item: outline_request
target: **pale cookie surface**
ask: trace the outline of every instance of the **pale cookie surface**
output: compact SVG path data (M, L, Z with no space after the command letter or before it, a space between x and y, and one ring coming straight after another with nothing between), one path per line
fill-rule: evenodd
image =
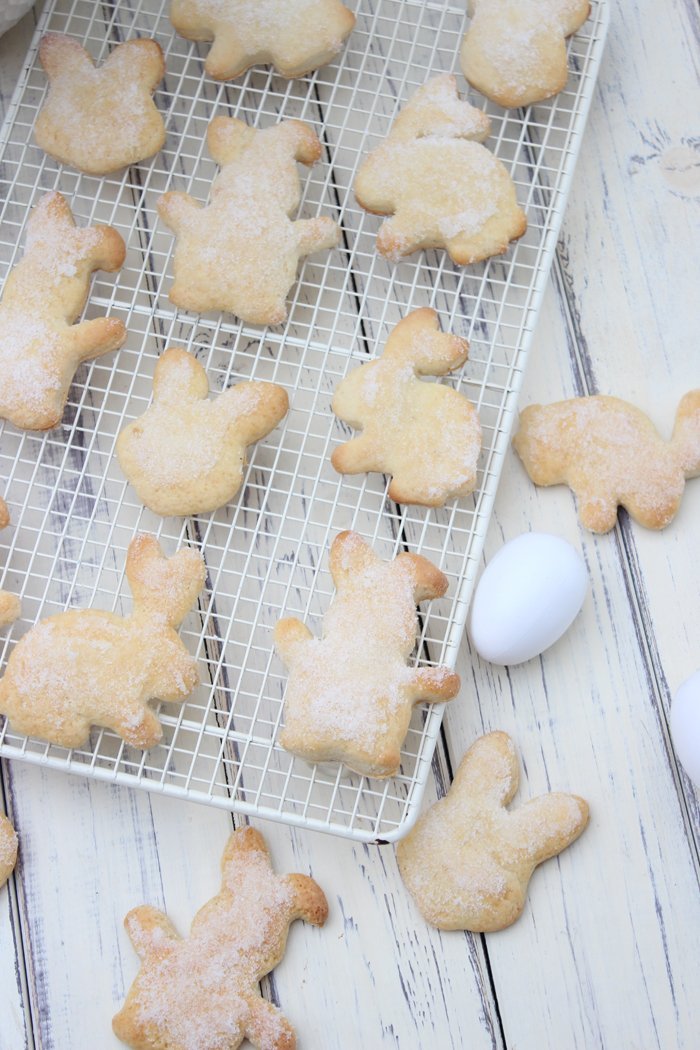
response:
M46 430L57 425L61 420L75 371L82 362L120 348L126 337L125 325L119 319L102 317L73 324L82 311L88 296L92 271L99 269L113 272L121 268L125 255L124 241L113 228L106 226L77 228L65 198L59 192L51 192L41 198L30 215L24 256L8 275L0 307L0 415L21 429Z
M0 813L0 888L6 883L15 867L18 848L18 839L13 827L8 818Z
M116 450L121 468L146 506L160 515L190 515L207 513L221 507L235 496L241 486L247 446L263 438L281 421L288 409L288 397L284 389L271 383L245 382L230 387L213 400L208 399L209 388L206 373L194 356L179 348L169 348L160 357L155 369L152 404L143 415L124 429L117 440Z
M232 833L222 859L222 886L219 894L202 907L193 920L188 937L182 939L165 914L149 906L137 907L126 916L125 925L142 965L121 1011L112 1020L116 1036L138 1050L236 1050L246 1037L257 1050L295 1050L295 1031L282 1012L260 995L259 981L283 959L290 923L299 918L318 926L324 925L329 910L322 890L310 877L299 874L275 875L263 837L249 826Z
M459 99L455 76L438 75L418 90L393 122L388 138L363 161L354 184L356 199L364 209L377 214L394 216L382 224L377 239L378 252L395 261L421 248L446 248L454 263L467 265L507 251L509 242L523 235L527 226L525 215L517 204L515 187L505 167L481 142L489 135L490 122L484 113Z
M444 595L448 579L425 558L404 552L390 562L381 561L358 533L346 532L337 535L330 552L330 568L337 591L325 616L322 639L316 639L300 620L289 618L277 622L274 637L276 649L290 672L285 698L285 726L279 741L288 751L311 762L342 761L353 771L373 777L386 777L396 773L413 706L419 701L442 702L453 698L459 690L459 677L444 666L409 668L406 662L415 644L418 621L415 603Z
M504 107L518 107L546 99L560 92L565 87L568 74L565 39L580 28L589 16L590 6L588 0L469 0L469 10L472 20L463 43L460 57L461 67L468 82L486 96Z
M214 79L225 80L237 77L253 65L272 64L277 72L288 78L299 77L331 61L340 50L355 25L355 16L338 0L173 0L170 17L175 29L187 39L198 41L214 41L205 62L205 72Z
M505 928L522 914L531 875L537 865L561 852L581 834L588 822L588 804L582 799L570 794L552 793L536 798L510 811L505 808L516 794L519 778L517 758L513 742L504 732L493 732L477 740L464 756L448 794L430 808L396 849L401 876L425 920L441 929L491 932Z
M394 328L381 358L355 369L337 388L332 403L333 412L345 422L362 431L362 435L334 449L332 464L338 472L352 474L375 470L392 475L389 498L401 503L441 506L450 498L467 495L475 487L477 462L481 446L481 430L476 411L466 397L449 387L420 381L419 376L447 374L462 365L468 357L468 343L462 339L439 331L437 313L425 307L411 313Z
M0 685L0 713L7 715L16 731L67 747L79 747L87 741L91 725L110 727L129 744L146 749L161 740L162 728L157 716L147 705L150 700L183 701L198 682L197 664L175 632L203 587L205 571L201 554L187 547L166 559L155 537L141 534L130 543L125 570L133 596L134 611L129 617L96 610L70 610L42 620L23 636L12 652Z
M287 316L286 298L294 281L300 259L310 253L337 245L340 228L328 217L293 221L289 219L300 203L301 186L296 161L312 166L320 157L321 147L314 130L302 121L290 120L259 131L234 118L215 117L206 133L209 152L222 169L212 185L211 203L205 208L184 192L168 192L158 200L159 215L178 237L174 258L174 282L168 296L180 308L193 311L229 311L251 324L281 324Z
M50 83L48 96L36 120L35 137L38 145L57 160L92 175L105 175L150 157L161 149L165 140L164 122L151 96L165 72L163 52L154 40L134 39L118 45L100 68L96 68L92 58L76 40L58 33L43 36L39 50L39 57Z
M16 620L19 616L21 611L19 600L16 596L6 591L0 589L0 627L7 626ZM9 512L6 504L0 496L0 529L7 527L10 522Z
M700 389L685 394L678 408L672 437L669 443L663 440L648 417L636 407L620 399L599 395L572 399L543 406L531 405L521 413L519 428L513 443L531 479L538 485L567 484L576 496L580 521L588 529L597 533L608 532L616 523L618 506L622 505L635 520L647 528L660 529L669 524L679 510L686 479L700 475L700 393Z

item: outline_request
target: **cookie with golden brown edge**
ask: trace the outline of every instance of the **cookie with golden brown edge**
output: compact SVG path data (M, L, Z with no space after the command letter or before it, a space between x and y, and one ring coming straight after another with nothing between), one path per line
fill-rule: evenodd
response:
M19 599L14 595L4 590L0 590L0 627L7 626L16 620L20 614L20 606ZM10 518L7 506L3 499L0 496L0 529L7 527L10 522Z
M299 918L320 927L325 923L329 909L321 888L308 875L275 875L263 836L250 826L233 832L222 857L222 890L195 915L188 937L182 939L166 915L150 906L137 907L126 916L125 925L142 965L121 1010L113 1019L113 1031L126 1044L138 1050L235 1050L246 1039L259 1050L294 1050L297 1041L292 1025L278 1008L261 997L259 981L282 961L290 923Z
M15 831L8 818L0 813L0 888L6 883L15 867L18 848L18 839Z

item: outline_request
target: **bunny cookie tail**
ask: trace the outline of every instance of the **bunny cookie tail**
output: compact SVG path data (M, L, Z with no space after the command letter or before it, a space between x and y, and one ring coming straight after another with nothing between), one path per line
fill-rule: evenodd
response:
M689 392L682 398L677 411L672 440L672 444L678 455L681 468L688 479L700 475L700 389L696 389Z

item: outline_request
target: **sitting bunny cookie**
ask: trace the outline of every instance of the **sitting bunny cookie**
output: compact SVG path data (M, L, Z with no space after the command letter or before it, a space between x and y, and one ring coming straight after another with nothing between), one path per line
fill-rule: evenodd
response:
M459 690L460 678L444 666L414 668L405 664L415 644L418 621L415 603L444 595L448 579L426 558L404 552L390 562L381 561L356 532L339 533L330 550L330 568L337 591L325 618L322 638L317 640L300 620L291 618L278 621L274 634L275 648L290 671L285 700L285 726L279 741L288 751L311 762L341 761L354 771L372 777L389 777L399 770L401 748L407 732L413 707L418 701L443 702L453 698Z
M8 276L0 306L0 415L21 429L46 430L58 425L62 417L74 373L82 362L120 348L126 337L125 325L116 318L101 317L73 324L82 311L88 296L92 271L99 269L114 272L122 266L125 255L125 245L118 233L109 226L77 228L65 198L59 192L51 192L41 198L29 216L25 255Z
M18 848L18 839L15 831L8 818L0 813L0 888L6 883L15 867Z
M414 828L397 846L397 857L402 878L425 920L440 929L490 933L511 925L523 911L529 881L536 866L561 852L582 833L588 822L588 806L583 799L570 794L552 793L534 799L510 812L505 808L516 794L519 779L517 757L512 741L504 732L493 732L477 740L464 756L447 796L435 803L419 820Z
M466 362L469 347L465 340L439 331L437 313L424 307L411 313L394 328L381 359L368 363L353 371L337 388L332 403L333 411L339 418L362 431L361 435L335 449L332 456L333 467L341 473L353 474L368 471L378 471L392 475L389 498L401 503L442 506L448 498L467 495L475 486L477 461L481 446L481 429L475 409L463 395L447 386L420 382L420 375L444 375Z
M181 938L165 914L149 906L137 907L126 916L125 925L142 965L122 1009L113 1019L113 1029L118 1038L137 1050L217 1050L235 1050L246 1039L259 1050L294 1050L297 1044L293 1027L277 1007L261 997L259 983L283 958L290 923L299 918L320 927L325 923L329 909L321 888L307 875L275 875L263 836L250 826L233 832L222 857L222 889L195 915L188 938Z
M7 626L16 620L20 614L20 606L19 599L14 595L4 590L0 590L0 627ZM9 513L6 504L2 498L0 498L0 529L6 528L10 521Z
M205 72L216 80L226 80L238 77L253 65L271 63L283 77L298 78L330 62L340 50L355 25L355 16L338 0L229 0L213 4L210 0L172 0L170 19L177 32L189 40L214 42L205 62Z
M190 515L208 513L225 504L235 496L242 482L247 446L263 438L281 421L288 409L288 397L284 389L271 383L248 382L229 387L213 401L208 400L208 383L206 373L195 357L178 348L170 348L159 358L154 374L154 400L143 416L128 425L118 437L116 449L121 468L146 506L160 515Z
M634 406L622 400L607 396L580 397L543 406L529 406L520 415L520 424L513 443L531 479L538 485L568 484L576 496L581 524L595 533L606 533L616 524L618 506L622 505L638 523L652 529L663 529L675 516L680 506L686 479L700 475L700 393L700 389L688 392L679 403L671 442L663 441L648 417Z
M565 87L568 74L565 39L580 28L589 16L590 6L588 0L469 0L469 11L472 21L463 42L460 59L463 72L469 83L490 99L505 107L525 106L557 94Z
M377 251L395 261L421 248L446 248L454 263L467 265L506 251L510 241L523 235L528 223L517 203L514 185L505 167L481 142L488 136L491 124L483 112L459 100L455 76L438 75L418 90L394 121L388 138L363 161L353 186L360 206L373 213L392 216L379 228Z
M205 208L184 192L167 192L158 201L158 214L178 237L174 258L174 281L169 296L179 308L200 312L215 310L232 312L249 323L265 325L279 324L287 318L286 297L295 279L299 261L304 255L337 245L340 230L329 217L292 221L290 217L300 203L300 181L295 161L310 165L319 159L322 149L313 129L299 120L288 120L263 130L253 129L235 118L217 117L210 123L206 139L212 156L222 169L212 185L211 202Z
M150 157L161 149L165 141L165 126L151 96L164 75L165 68L162 50L154 40L134 39L120 44L114 49L100 68L96 68L92 57L76 40L58 33L48 33L41 39L39 58L50 82L48 96L36 120L35 135L38 146L61 163L68 164L90 175L105 175Z
M17 644L10 656L4 676L0 681L0 712L8 717L17 731L69 748L83 746L93 725L111 728L130 744L144 749L156 745L163 731L156 714L146 705L153 699L175 702L184 700L198 683L197 664L175 632L203 587L205 571L202 555L188 547L166 559L155 537L141 534L130 543L125 571L133 594L134 610L130 617L93 609L67 611L38 622Z

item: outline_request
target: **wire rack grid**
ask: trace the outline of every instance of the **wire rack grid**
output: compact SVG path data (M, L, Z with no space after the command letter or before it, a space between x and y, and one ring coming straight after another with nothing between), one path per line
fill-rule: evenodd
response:
M441 708L415 711L404 747L400 775L383 782L350 775L341 767L307 766L275 744L283 713L284 670L272 650L271 631L280 615L298 615L318 632L333 592L326 552L336 532L354 527L387 559L406 548L426 555L449 576L448 596L422 610L416 661L454 665L517 402L517 396L602 53L608 18L605 0L596 0L587 24L567 44L571 72L566 89L552 101L517 112L482 103L493 121L489 145L508 167L528 218L528 233L502 258L461 270L444 253L424 252L396 265L374 251L378 220L356 206L351 188L360 158L383 139L401 105L433 74L456 71L465 22L463 4L401 0L358 0L356 29L336 62L299 81L286 81L266 69L254 69L232 84L214 84L201 71L207 45L192 45L173 33L165 0L51 0L39 25L0 140L0 282L21 255L28 212L44 192L58 188L68 197L79 224L102 222L116 227L127 242L127 260L119 275L96 274L86 317L109 313L126 321L129 339L119 352L82 368L75 379L62 425L43 436L0 425L0 475L13 522L1 537L0 584L22 595L23 617L0 642L0 659L6 661L16 640L37 619L72 606L126 611L130 600L123 572L128 543L140 529L157 534L168 554L184 542L201 548L207 564L206 591L183 625L182 638L199 661L202 683L183 706L161 705L164 742L145 753L131 749L109 730L94 730L87 747L69 751L0 727L0 755L368 841L393 841L408 830L418 811L441 721ZM290 297L288 322L282 327L260 330L229 316L178 313L169 301L174 237L156 219L156 201L166 189L183 189L205 202L217 169L205 149L206 126L215 114L235 115L260 128L291 116L310 122L319 133L325 156L304 178L300 216L331 215L343 226L340 249L305 260ZM380 352L391 328L408 310L427 305L437 308L443 327L470 339L470 359L458 376L445 380L468 395L478 410L485 438L474 497L435 510L391 504L382 476L339 477L328 462L333 446L349 436L329 410L333 389L351 368ZM167 345L185 346L203 362L214 390L245 379L271 380L286 387L292 408L285 422L252 450L243 488L235 502L209 516L163 520L142 507L113 457L116 436L149 405L155 360ZM36 57L40 35L50 29L79 38L99 63L120 40L151 35L163 46L168 72L155 97L169 130L165 147L154 159L102 180L60 166L34 145L31 131L47 87Z

